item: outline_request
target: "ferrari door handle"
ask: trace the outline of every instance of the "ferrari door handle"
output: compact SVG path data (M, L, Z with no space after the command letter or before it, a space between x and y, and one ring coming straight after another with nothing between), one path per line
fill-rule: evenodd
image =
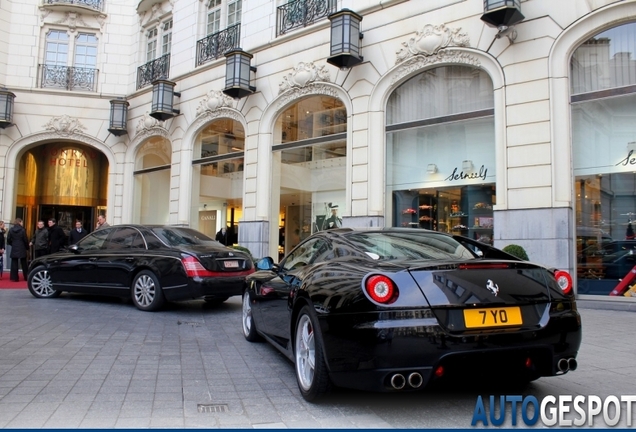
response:
M94 262L97 261L97 258L94 257L89 259L90 262Z

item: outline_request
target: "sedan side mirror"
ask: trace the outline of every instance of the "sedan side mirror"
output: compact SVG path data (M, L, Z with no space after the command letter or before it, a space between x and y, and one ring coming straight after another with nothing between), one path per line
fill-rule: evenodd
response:
M275 269L275 265L273 259L270 257L265 257L260 259L259 259L256 264L256 268L259 270L270 270L270 271Z
M74 253L79 253L79 252L81 249L77 244L73 244L73 245L68 246L68 250Z

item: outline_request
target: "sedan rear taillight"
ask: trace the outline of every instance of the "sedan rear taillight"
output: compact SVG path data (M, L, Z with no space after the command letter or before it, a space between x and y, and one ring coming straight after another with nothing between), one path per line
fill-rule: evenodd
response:
M182 260L181 260L186 271L187 277L209 277L214 276L218 274L205 269L198 259L193 256L182 257Z
M247 270L237 269L239 271L211 271L206 269L196 257L192 256L186 256L181 259L183 265L186 272L187 277L191 278L196 277L237 277L246 276L254 272L253 267Z
M555 273L555 278L559 286L564 294L570 294L573 287L573 283L571 275L567 272L562 270L557 270Z
M372 300L382 304L390 304L395 302L399 296L399 292L393 281L389 278L383 275L375 275L368 277L365 283L365 290Z

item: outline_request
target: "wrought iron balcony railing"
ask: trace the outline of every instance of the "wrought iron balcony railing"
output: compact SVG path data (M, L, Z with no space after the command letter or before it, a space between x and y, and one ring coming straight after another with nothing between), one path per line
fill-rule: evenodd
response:
M166 54L161 57L151 61L139 67L137 73L137 90L144 87L159 79L168 79L170 66L170 54Z
M97 11L103 11L103 0L44 0L44 5L55 5L59 4L72 5L77 5L87 7L93 9Z
M93 68L84 68L52 65L40 64L40 88L60 88L68 90L93 91L97 90L96 86L97 84L98 70Z
M239 47L240 39L240 23L220 31L212 34L198 41L197 43L196 66L199 66L207 62L218 58L231 49Z
M337 7L336 0L293 0L277 8L277 35L282 35L292 30L310 25L322 19L335 12Z

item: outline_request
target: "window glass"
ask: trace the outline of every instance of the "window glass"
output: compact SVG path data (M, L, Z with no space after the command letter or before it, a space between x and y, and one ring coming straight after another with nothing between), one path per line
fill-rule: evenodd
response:
M158 30L156 27L149 30L147 34L147 53L146 58L148 62L154 60L157 55L157 46Z
M319 256L328 252L329 246L321 239L313 239L304 243L293 251L286 259L284 263L282 263L283 268L287 270L291 270L303 267L308 264L312 264Z
M346 139L347 123L347 111L341 100L327 96L310 96L296 102L285 109L277 118L274 135L273 170L273 190L278 192L272 207L272 220L279 221L278 232L271 232L270 244L278 244L278 256L281 257L314 232L342 226L342 215L346 213L346 177L347 143Z
M96 35L80 33L76 39L75 56L75 67L94 69L96 67L97 47L97 40Z
M104 248L104 244L109 234L112 232L113 228L102 228L102 229L95 231L84 238L78 242L78 246L84 251L91 251L100 250Z
M126 227L124 228L117 228L114 232L109 239L107 244L106 249L113 250L131 249L135 245L138 249L140 242L143 249L145 249L145 245L143 243L143 239L139 231L133 228Z
M229 0L228 5L228 27L241 22L242 1L240 0Z
M206 34L208 35L221 31L221 0L210 0L208 4L207 20L207 24L206 28L207 32Z
M636 264L636 237L634 230L636 219L636 113L633 108L636 103L636 93L629 86L636 84L636 42L636 24L631 23L604 31L584 42L575 51L571 59L571 103L573 163L576 207L577 289L579 294L608 295L630 272ZM577 97L584 93L591 93L583 97Z
M156 227L151 230L165 243L172 246L203 245L207 245L218 246L218 243L213 239L198 231L188 228L178 228Z
M52 30L47 34L46 55L45 62L47 65L62 66L67 66L68 58L68 43L69 39L67 33L63 31Z
M496 203L494 104L492 81L484 71L468 66L444 66L422 72L399 86L390 96L387 106L386 167L386 208L392 210L386 215L390 226L420 228L462 235L489 244L493 243L494 222L493 207Z
M168 22L164 23L163 27L162 38L162 55L170 54L171 50L172 30L173 24L173 20L169 20Z
M227 238L223 239L229 244L238 243L238 222L242 214L242 202L244 167L245 135L243 125L238 121L227 118L220 118L209 123L197 136L193 150L195 157L193 164L194 187L193 202L193 218L191 226L213 237L224 227L227 228Z

